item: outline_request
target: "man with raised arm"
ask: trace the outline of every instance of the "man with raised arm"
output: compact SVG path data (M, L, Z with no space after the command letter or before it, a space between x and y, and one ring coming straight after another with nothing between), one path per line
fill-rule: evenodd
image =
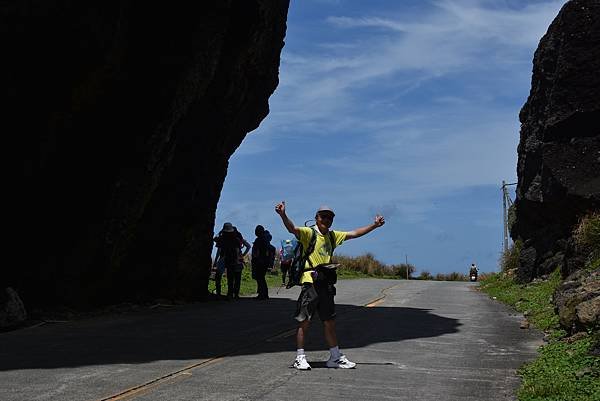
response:
M332 209L326 206L321 206L317 211L315 217L316 225L312 227L296 227L286 213L285 200L275 206L275 210L280 216L286 229L301 242L306 251L315 233L316 239L314 249L307 258L306 269L301 278L301 292L297 302L295 318L299 323L296 336L297 348L297 354L293 367L300 370L307 370L311 369L304 352L304 345L311 318L316 310L323 322L325 339L330 349L330 357L326 363L327 368L354 368L357 364L350 361L341 352L338 346L335 324L335 306L334 302L336 278L329 272L320 271L319 267L330 263L333 250L336 246L341 245L344 241L360 237L385 224L384 216L376 215L373 224L347 232L330 230L335 215Z

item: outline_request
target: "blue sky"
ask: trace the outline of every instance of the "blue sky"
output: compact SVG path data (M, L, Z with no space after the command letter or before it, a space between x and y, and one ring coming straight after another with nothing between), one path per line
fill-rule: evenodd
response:
M502 244L502 198L500 188L502 180L516 182L516 150L519 138L518 112L529 95L533 55L539 41L565 1L469 0L405 0L292 0L280 70L280 85L270 99L270 113L257 129L249 134L231 158L228 172L217 210L216 233L225 221L231 221L251 243L255 224L262 224L273 234L274 244L289 236L274 211L275 203L285 199L289 216L298 226L313 217L318 206L325 203L337 211L333 229L348 230L370 224L376 212L386 216L386 225L366 236L343 244L335 253L358 255L370 252L386 264L402 263L406 257L419 271L440 272L465 271L473 261L483 271L497 271Z

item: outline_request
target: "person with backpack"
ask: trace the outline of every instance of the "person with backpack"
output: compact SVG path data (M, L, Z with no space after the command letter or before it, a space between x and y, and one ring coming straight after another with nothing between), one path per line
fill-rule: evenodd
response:
M263 225L257 225L255 229L256 238L252 246L252 256L251 260L252 276L257 281L257 300L265 300L269 298L268 293L268 287L266 281L266 275L267 271L274 261L275 248L270 243L272 237L270 233L264 229Z
M216 271L215 276L216 294L219 299L221 295L221 279L225 269L227 272L227 279L228 283L227 300L239 299L239 292L241 281L241 274L243 267L243 257L250 251L250 244L244 240L242 236L230 222L226 222L216 238L214 239L217 247L217 254L215 259ZM242 254L242 247L246 248Z
M268 257L267 271L271 272L274 268L277 250L271 243L272 237L272 236L268 230L265 231L265 236L269 245L267 245L268 249L267 251Z
M338 344L335 323L335 305L334 301L336 276L334 270L329 269L333 250L347 240L360 237L385 224L384 216L376 215L372 224L346 232L330 230L336 213L329 207L321 206L317 211L315 217L316 225L311 227L296 227L286 213L285 200L275 206L275 211L280 217L287 230L297 238L305 252L305 264L298 281L302 288L297 302L295 318L299 323L296 335L297 352L293 367L299 370L311 370L310 364L307 362L304 350L305 340L312 316L317 312L324 325L324 335L327 343L330 348L330 356L326 363L328 368L355 368L356 363L350 361L340 350Z
M280 267L282 278L282 285L286 285L286 276L290 268L290 266L294 257L294 250L296 249L297 241L296 239L287 239L281 241L281 246Z
M234 232L240 244L240 248L238 248L238 256L237 263L233 267L232 271L231 280L228 273L228 290L229 288L229 282L232 282L231 290L233 299L239 299L239 295L241 284L241 278L245 260L245 256L250 252L251 246L243 237L241 233L237 229L237 227L233 226ZM245 250L242 253L242 248Z

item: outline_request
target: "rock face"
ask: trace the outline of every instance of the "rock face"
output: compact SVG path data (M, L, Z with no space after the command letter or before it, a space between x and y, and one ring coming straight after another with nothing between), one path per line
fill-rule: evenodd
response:
M228 167L228 160L248 132L256 128L268 112L268 99L278 85L278 68L285 30L289 0L212 0L199 2L137 3L123 0L78 2L52 1L12 2L1 9L3 38L12 38L3 48L2 87L9 107L6 111L10 150L18 155L18 173L11 191L15 200L11 214L19 220L10 226L10 235L19 245L12 250L20 264L9 272L7 284L16 288L27 305L64 305L81 306L160 297L194 299L206 296L216 206Z
M600 209L600 0L571 0L564 6L540 42L534 58L532 85L530 95L520 114L521 132L518 154L518 181L516 201L516 221L511 230L512 239L523 241L518 278L524 282L551 272L558 266L562 266L565 277L580 268L583 260L572 248L570 240L574 226L583 214Z

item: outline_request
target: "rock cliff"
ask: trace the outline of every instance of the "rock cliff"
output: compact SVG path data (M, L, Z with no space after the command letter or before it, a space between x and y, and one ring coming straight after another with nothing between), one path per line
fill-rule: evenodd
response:
M520 114L521 130L518 152L518 181L516 201L516 221L511 230L511 236L524 242L521 254L518 276L521 281L527 281L550 272L561 265L565 276L578 269L568 256L569 241L577 221L583 214L600 209L600 0L572 0L565 4L541 41L534 57L532 84L530 95Z
M8 105L5 123L11 153L16 153L17 173L10 191L12 195L10 235L15 244L10 251L17 264L10 267L4 286L15 288L27 306L54 305L86 306L162 297L198 300L206 295L216 207L230 158L247 133L254 130L268 113L268 99L277 86L280 55L283 46L289 0L214 0L198 2L66 1L35 1L5 3L0 11L4 44L2 87Z
M520 114L521 130L518 152L518 181L516 202L516 221L511 229L512 239L523 241L517 277L522 283L546 275L560 267L564 282L554 293L554 301L562 326L571 333L597 326L600 313L600 289L598 282L600 271L584 269L589 256L574 240L573 232L581 217L600 210L600 0L572 0L565 4L541 41L534 57L531 93Z

